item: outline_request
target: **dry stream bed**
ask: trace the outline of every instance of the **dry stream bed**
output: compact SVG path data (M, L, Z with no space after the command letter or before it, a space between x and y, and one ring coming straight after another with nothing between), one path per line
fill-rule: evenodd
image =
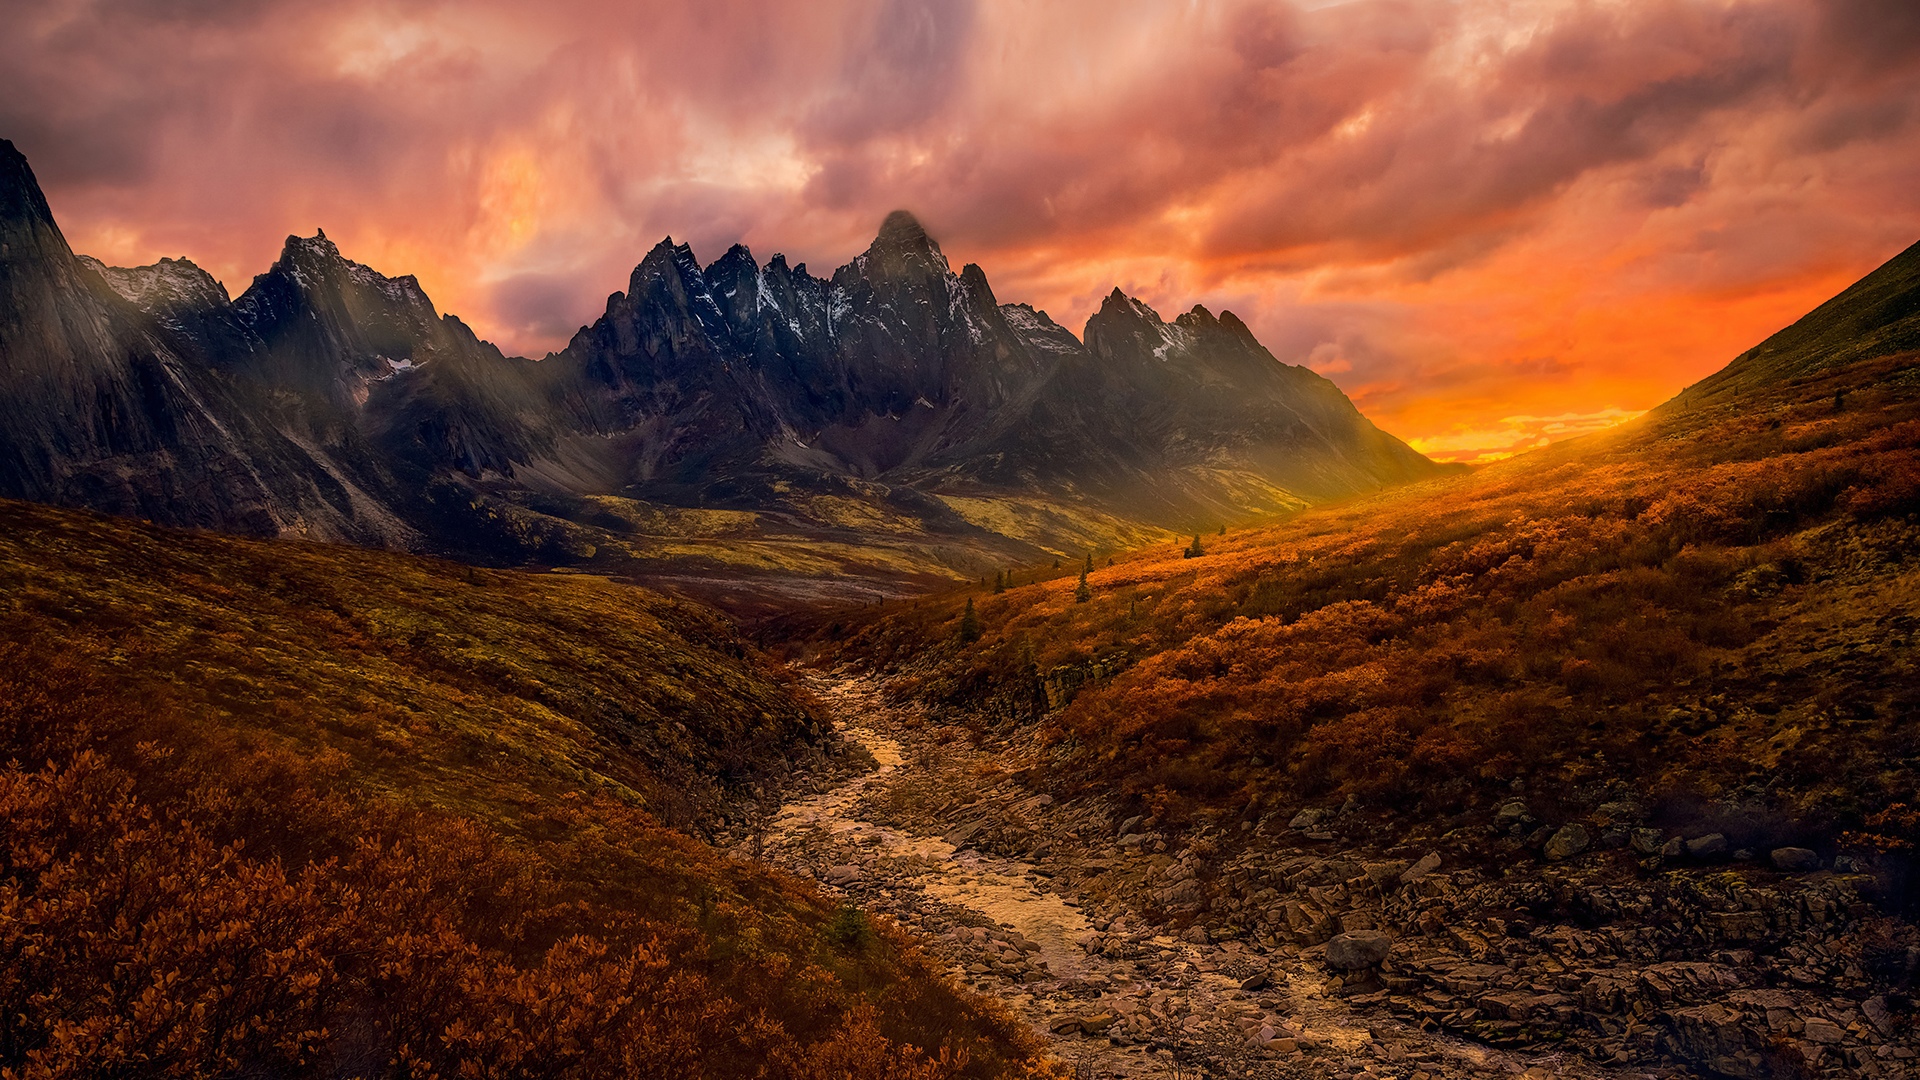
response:
M838 675L817 677L812 688L832 709L843 736L871 753L877 768L783 806L764 837L764 858L843 893L850 902L920 933L949 964L953 978L999 1000L1049 1038L1055 1053L1082 1077L1391 1077L1414 1080L1469 1076L1644 1077L1645 1070L1611 1070L1571 1053L1533 1054L1495 1049L1356 1008L1334 993L1321 950L1273 949L1241 941L1213 942L1191 933L1178 937L1104 897L1082 894L1066 882L1100 871L1039 846L1032 861L983 853L967 843L979 824L966 821L969 791L999 772L995 760L928 723L911 708L888 703L875 680ZM1015 807L1029 821L1072 820L1072 809L1035 795Z

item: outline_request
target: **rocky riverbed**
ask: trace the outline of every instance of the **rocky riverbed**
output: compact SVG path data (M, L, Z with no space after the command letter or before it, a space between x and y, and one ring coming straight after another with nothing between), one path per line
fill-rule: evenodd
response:
M1084 1077L1393 1077L1411 1080L1472 1076L1642 1077L1676 1073L1669 1067L1601 1061L1571 1045L1501 1049L1418 1012L1389 1005L1390 981L1415 978L1401 973L1399 936L1367 925L1317 927L1298 941L1170 914L1168 906L1201 905L1218 888L1215 868L1199 873L1139 822L1110 823L1100 807L1065 806L1006 771L1018 762L973 746L912 708L890 703L872 679L821 677L813 688L836 712L843 737L871 753L875 768L784 804L763 838L763 856L923 935L951 966L952 977L1000 1000L1051 1038L1058 1055ZM1422 895L1449 875L1435 867L1409 863L1381 881L1382 892ZM1339 878L1302 865L1292 873ZM1251 879L1235 887L1251 896Z

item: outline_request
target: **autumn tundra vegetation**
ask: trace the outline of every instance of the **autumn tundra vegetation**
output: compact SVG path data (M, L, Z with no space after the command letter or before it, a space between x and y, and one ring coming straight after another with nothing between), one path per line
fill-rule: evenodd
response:
M989 1077L1043 1072L1033 1040L991 1004L953 988L901 932L784 875L726 858L695 838L733 788L808 752L822 718L719 619L692 606L587 579L494 572L347 548L222 539L26 504L0 504L0 1076L332 1076Z
M1019 970L1019 987L1063 982L988 927L947 925L950 939L1004 944L996 964L948 965L898 926L719 839L856 761L790 661L866 668L942 732L970 728L979 768L939 815L983 803L1068 809L1090 833L1151 821L1100 873L1133 859L1197 897L1221 850L1180 835L1228 836L1236 860L1337 806L1351 850L1421 835L1418 863L1314 859L1289 890L1332 874L1379 899L1457 861L1500 875L1548 852L1552 830L1489 832L1493 808L1524 790L1520 817L1569 822L1613 797L1690 836L1826 873L1912 914L1920 827L1920 669L1920 246L1657 410L1619 428L1468 472L1445 472L1377 430L1318 375L1278 366L1238 320L1195 310L1169 324L1116 290L1085 344L1029 310L1009 317L904 215L870 249L871 326L974 311L951 337L999 363L1053 341L1053 419L997 427L959 406L1000 481L1024 483L1006 461L1115 465L1100 393L1126 346L1156 444L1105 483L1188 476L1155 505L1218 513L1217 480L1178 466L1188 434L1224 416L1267 440L1247 468L1346 464L1317 507L1265 521L1106 529L1095 503L1055 515L1073 470L1032 521L966 496L862 492L964 537L1001 539L936 551L899 520L835 495L777 560L747 543L706 568L727 582L809 579L787 599L854 591L810 576L886 553L886 581L926 584L960 561L979 584L900 602L810 606L760 627L761 652L714 610L576 570L593 552L516 541L513 555L577 565L508 571L324 543L233 539L26 502L0 501L0 1080L82 1077L725 1077L924 1080L1061 1076L1031 1026L948 976ZM349 538L427 536L366 529L333 461L280 431L287 393L234 389L237 366L198 365L184 324L162 322L73 258L16 153L11 276L50 406L16 400L17 460L43 468L40 496L194 523L297 533L325 503ZM445 402L348 394L312 415L354 417L380 437L465 430L470 401L453 357L498 373L523 364L450 339L412 279L379 279L319 237L291 240L276 281L401 302L431 330L403 368L385 344L353 361L450 380ZM663 244L634 277L653 297L603 320L609 350L712 333L671 375L703 388L742 344L689 314L687 284L720 309L690 251ZM1207 925L1142 927L1131 914L1075 923L1081 948L1139 949L1123 979L1157 978L1158 1020L1191 1036L1217 1018L1167 1010L1171 928L1212 947ZM453 536L486 521L519 531L536 491L488 504L472 486L506 471L435 437L439 483L478 517L433 518ZM574 506L626 543L713 538L706 508L666 518L599 494ZM580 428L557 428L624 454L600 420L633 417L626 368L579 360ZM259 356L338 361L304 336L321 320L235 311L212 304ZM1920 951L1906 922L1886 934L1892 963L1870 1019L1909 1013ZM1162 415L1168 349L1195 345L1198 405ZM1233 1038L1262 1061L1327 1049L1270 1031L1262 1016ZM289 500L268 515L249 492L263 463L291 461ZM709 417L714 445L761 465L761 434ZM1173 537L1129 551L1050 550L1051 537ZM1233 941L1237 1001L1279 980ZM1122 1045L1104 1012L1045 1029ZM393 496L383 461L351 438L335 448ZM1285 948L1326 946L1335 926L1323 910ZM1387 960L1388 934L1362 913L1379 951L1340 979ZM1220 391L1233 371L1269 388L1266 397ZM1044 551L1030 566L992 567L988 556ZM1598 1026L1629 1060L1625 1019ZM944 835L979 845L980 818ZM1468 1011L1435 1013L1478 1038ZM1054 875L1023 863L1035 897ZM68 430L75 401L100 424ZM721 262L757 280L744 250Z
M914 673L894 686L966 717L984 739L1037 724L1050 781L1084 793L1116 793L1165 822L1245 819L1352 800L1386 822L1470 818L1524 785L1535 805L1565 811L1623 785L1670 816L1702 815L1735 796L1766 809L1724 827L1755 845L1793 841L1877 853L1887 887L1912 902L1907 859L1919 837L1920 736L1910 722L1920 699L1912 640L1919 629L1920 379L1910 288L1868 329L1810 318L1704 384L1629 425L1473 471L1305 512L1279 522L1118 556L1078 580L1065 575L993 594L936 598L814 637L827 654ZM1910 286L1914 251L1889 266ZM975 625L957 635L964 608Z

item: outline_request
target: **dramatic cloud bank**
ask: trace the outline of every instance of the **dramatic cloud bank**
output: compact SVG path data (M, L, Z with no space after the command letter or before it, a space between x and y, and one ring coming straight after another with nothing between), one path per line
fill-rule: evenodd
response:
M1002 300L1030 300L1076 327L1115 283L1170 313L1198 302L1239 312L1282 358L1326 372L1383 425L1438 456L1469 460L1513 452L1647 409L1920 237L1920 14L1912 0L1368 0L1274 3L1191 0L687 0L683 3L204 0L0 0L0 132L29 154L76 248L120 264L188 254L237 290L271 261L286 233L324 226L349 255L391 273L415 272L438 302L511 350L542 354L595 314L649 245L670 232L710 259L736 240L825 270L860 250L888 209L912 208L955 258L985 265Z

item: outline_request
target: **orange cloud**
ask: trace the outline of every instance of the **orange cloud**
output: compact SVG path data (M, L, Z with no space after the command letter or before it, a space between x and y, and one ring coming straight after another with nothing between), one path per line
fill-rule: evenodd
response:
M712 258L737 239L825 270L859 250L888 209L913 208L955 257L985 265L1002 300L1030 300L1075 327L1115 283L1170 312L1201 302L1240 313L1281 359L1323 370L1388 429L1461 460L1510 452L1572 424L1648 409L1920 236L1920 11L1908 0L1522 0L1162 3L1157 0L879 0L500 3L117 0L0 12L0 132L28 153L76 247L120 264L188 254L238 289L271 261L286 233L324 226L349 254L391 273L416 273L437 301L510 350L539 355L594 315L651 243L670 233Z

